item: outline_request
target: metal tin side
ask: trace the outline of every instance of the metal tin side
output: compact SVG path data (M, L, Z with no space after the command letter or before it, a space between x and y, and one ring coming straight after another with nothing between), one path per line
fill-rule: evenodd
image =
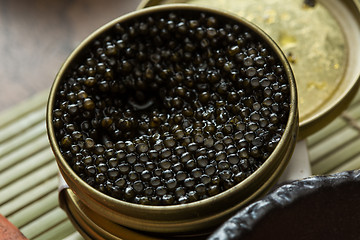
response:
M61 192L59 200L62 208L67 214L74 226L85 239L96 239L113 240L128 239L151 240L161 240L161 238L149 236L123 227L114 223L107 219L97 214L82 203L77 197L70 189L66 189Z

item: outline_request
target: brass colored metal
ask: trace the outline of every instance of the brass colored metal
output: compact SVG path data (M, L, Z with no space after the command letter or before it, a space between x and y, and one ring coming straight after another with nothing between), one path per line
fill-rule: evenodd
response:
M109 240L131 239L144 240L161 240L161 237L157 237L149 236L144 233L137 232L119 225L106 218L103 217L97 214L81 202L73 192L69 189L64 189L60 194L60 198L61 208L65 211L75 227L85 239L89 239L90 240L95 239L102 240L100 239Z
M178 234L189 234L201 232L214 228L227 219L242 207L263 195L274 185L286 166L292 155L296 142L299 120L297 104L297 92L294 77L290 66L284 54L271 38L256 26L234 14L209 8L192 5L174 4L143 9L123 16L103 26L92 34L77 47L62 66L55 80L49 96L46 121L50 143L56 158L61 173L69 186L81 203L96 214L117 224L137 230L171 235ZM177 9L184 11L197 11L208 12L230 18L251 29L269 45L278 57L284 67L290 86L290 109L289 118L284 133L278 145L266 161L257 170L241 183L215 196L195 202L180 205L166 206L152 206L130 203L110 197L94 189L81 179L71 168L61 154L55 135L54 128L52 123L53 115L52 110L54 105L56 93L62 78L69 67L76 58L91 41L117 23L148 14L155 14L160 11L171 11Z
M141 2L138 9L156 5L175 3L185 3L213 7L231 11L256 24L271 36L279 45L287 57L293 70L297 84L299 93L300 138L305 138L326 125L337 116L346 108L358 89L360 68L353 65L360 65L359 39L360 23L359 2L331 0L314 1L314 6L306 5L304 0L256 0L252 1L242 0L149 0Z

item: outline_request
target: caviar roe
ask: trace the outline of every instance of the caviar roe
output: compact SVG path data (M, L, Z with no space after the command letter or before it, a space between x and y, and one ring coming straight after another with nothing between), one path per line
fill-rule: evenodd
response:
M231 19L207 13L173 11L143 16L139 19L118 23L88 45L73 63L63 78L57 91L53 114L53 124L60 149L67 162L80 177L95 189L115 198L134 203L152 205L170 205L187 203L211 197L232 187L247 178L267 159L277 145L284 131L289 114L290 90L284 68L269 46L252 31Z

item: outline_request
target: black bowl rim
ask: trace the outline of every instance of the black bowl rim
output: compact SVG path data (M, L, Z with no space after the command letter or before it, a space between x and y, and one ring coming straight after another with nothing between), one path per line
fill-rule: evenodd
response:
M257 224L263 219L272 211L278 208L285 208L298 200L309 196L320 190L323 190L327 188L336 189L347 183L360 183L360 170L352 170L350 171L345 171L328 175L323 175L313 176L299 180L297 180L286 183L274 188L274 190L263 198L249 205L237 213L218 228L213 234L209 236L208 240L217 240L221 239L225 240L236 239L240 239L253 230Z

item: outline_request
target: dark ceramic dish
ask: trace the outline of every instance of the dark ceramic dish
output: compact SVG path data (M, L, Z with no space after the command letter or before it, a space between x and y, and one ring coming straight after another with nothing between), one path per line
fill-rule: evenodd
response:
M259 239L289 239L293 240L318 239L360 239L360 171L353 171L343 172L327 176L315 176L285 184L277 188L271 193L262 199L250 205L239 212L225 223L215 232L209 238L210 240Z

